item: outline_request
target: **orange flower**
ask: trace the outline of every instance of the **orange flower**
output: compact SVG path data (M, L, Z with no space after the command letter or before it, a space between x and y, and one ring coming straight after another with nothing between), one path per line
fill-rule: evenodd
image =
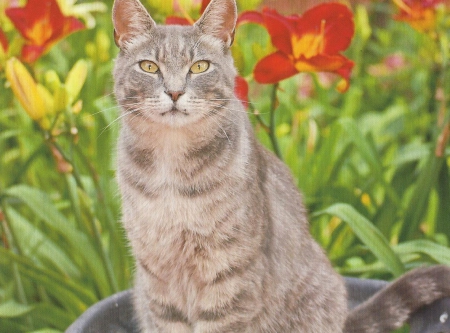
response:
M274 53L270 54L258 62L254 70L255 80L260 83L275 83L301 72L330 72L338 74L344 79L338 86L339 91L345 91L349 85L349 79L354 63L339 53L348 47L354 34L353 14L347 6L337 3L327 3L316 6L301 15L283 16L274 10L266 8L261 13L252 11L244 13L240 16L238 23L252 22L264 25L270 35L272 43L278 50Z
M421 32L431 31L435 27L436 15L436 6L444 1L442 0L393 0L395 4L399 7L400 11L398 14L394 16L394 19L407 22L415 29Z
M8 8L5 12L21 35L25 38L26 42L22 50L22 57L25 62L33 62L50 49L52 45L73 32L84 28L84 24L73 16L64 16L61 11L56 0L29 0L24 7Z

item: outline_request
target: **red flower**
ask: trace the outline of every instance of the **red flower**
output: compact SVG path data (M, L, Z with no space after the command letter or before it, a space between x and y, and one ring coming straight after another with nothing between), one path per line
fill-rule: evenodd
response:
M211 1L212 0L202 0L202 3L200 11L201 15L205 10L207 6L208 6Z
M408 22L413 28L421 32L432 30L435 26L436 18L436 13L435 9L437 5L443 2L443 0L394 0L394 3L399 7L400 11L397 15L393 16L395 20Z
M325 3L317 6L305 12L302 16L294 15L286 17L281 15L274 10L266 8L261 13L253 11L243 13L239 19L239 23L251 22L264 25L270 35L272 43L278 50L274 53L267 56L258 62L254 70L254 79L260 83L275 83L292 76L299 72L333 72L343 77L344 81L337 87L341 91L345 91L349 85L349 79L354 63L339 53L348 47L354 34L353 14L347 6L337 3Z
M32 62L36 60L43 54L49 50L52 45L73 32L84 28L84 24L73 16L64 16L61 11L56 0L29 0L24 7L8 8L5 12L21 35L25 38L26 42L22 50L22 59L27 62Z
M4 53L6 53L8 49L8 41L6 36L2 30L0 28L0 45L2 48Z
M166 16L165 24L170 25L192 25L192 21L191 23L187 18L174 16L168 16L167 18Z
M248 97L249 87L247 81L243 78L239 76L236 76L235 81L235 87L234 91L236 96L243 104L245 108L247 108L249 101Z

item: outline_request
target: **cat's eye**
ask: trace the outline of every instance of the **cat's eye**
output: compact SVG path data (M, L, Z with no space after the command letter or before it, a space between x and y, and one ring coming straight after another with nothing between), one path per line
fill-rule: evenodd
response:
M148 73L156 73L159 71L159 67L153 62L148 60L144 60L140 62L139 61L139 65L142 70Z
M200 61L198 61L191 66L190 71L191 73L196 74L202 73L209 69L210 64L208 61L202 60Z

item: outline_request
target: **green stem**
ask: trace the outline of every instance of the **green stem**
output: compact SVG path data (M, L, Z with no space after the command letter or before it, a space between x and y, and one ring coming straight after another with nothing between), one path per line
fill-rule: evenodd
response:
M84 186L83 186L81 178L75 165L72 159L66 154L62 148L57 142L53 141L49 140L51 141L48 141L49 145L53 146L62 156L67 162L71 164L73 168L72 173L77 183L78 187L79 187L83 190L84 190Z
M255 117L258 123L263 129L267 133L271 132L269 127L262 118L258 110L255 109L253 105L249 104L249 108L251 112Z
M95 219L96 218L92 219L92 225L94 232L95 240L100 251L101 260L102 260L106 270L108 281L110 284L114 292L117 293L119 290L118 284L111 263L110 259L108 257L102 242L100 233L96 225L97 220Z
M273 149L276 155L282 160L282 155L279 146L275 131L276 122L275 121L275 112L277 108L278 105L277 92L279 85L279 83L275 83L273 86L271 97L270 119L269 126L269 137L272 144Z

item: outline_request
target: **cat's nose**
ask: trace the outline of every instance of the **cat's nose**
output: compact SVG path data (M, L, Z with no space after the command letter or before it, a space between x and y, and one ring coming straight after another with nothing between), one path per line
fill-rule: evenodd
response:
M176 102L179 98L180 96L184 94L184 91L165 91L166 94L170 96L169 97L173 100L172 101Z

